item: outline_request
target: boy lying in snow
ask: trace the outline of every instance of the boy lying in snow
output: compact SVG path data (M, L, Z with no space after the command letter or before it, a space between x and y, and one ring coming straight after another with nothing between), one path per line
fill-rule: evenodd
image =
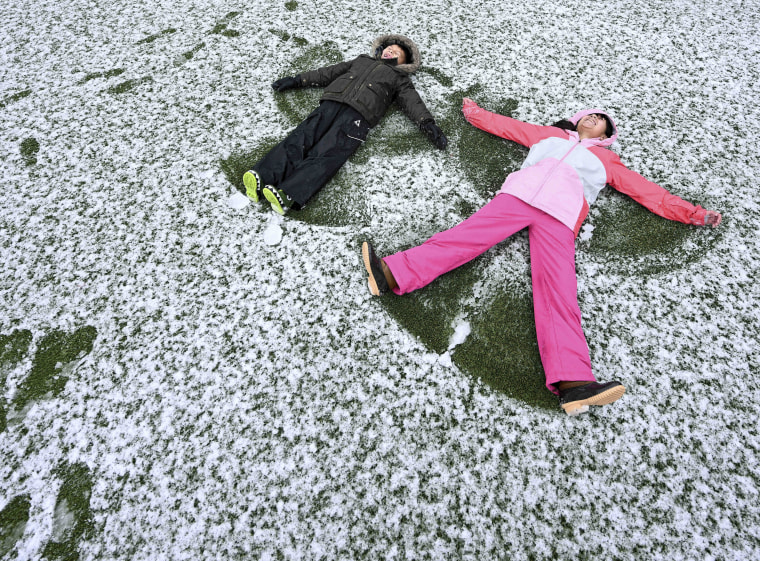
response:
M290 209L299 209L328 182L365 140L371 128L378 124L393 101L397 102L404 113L419 126L439 149L445 149L447 140L415 89L410 77L421 65L418 47L409 39L401 35L392 34L376 37L372 46L373 56L361 55L352 60L302 73L294 77L281 78L271 85L277 92L298 87L326 86L318 107L280 143L271 150L243 176L247 196L256 202L265 198L276 212L283 215Z

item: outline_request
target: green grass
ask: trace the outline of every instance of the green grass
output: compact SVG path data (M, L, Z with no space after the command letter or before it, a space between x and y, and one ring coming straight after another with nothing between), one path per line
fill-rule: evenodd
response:
M193 58L198 51L205 47L205 42L201 42L189 51L187 51L181 55L184 59L189 60Z
M0 109L8 105L26 97L32 94L32 89L26 89L6 97L0 100Z
M116 68L111 70L99 72L89 73L79 82L84 83L91 80L101 78L108 78L121 75L125 72L125 69L120 68Z
M462 369L480 378L492 387L535 406L556 408L556 400L546 389L537 343L531 295L527 294L515 294L505 291L496 294L493 300L470 316L472 335L456 348L453 359Z
M214 27L209 33L212 34L217 34L228 37L236 37L240 35L238 31L229 29L227 28L229 21L230 21L240 15L241 12L232 11L226 14L223 21L218 23Z
M40 148L39 142L33 137L30 137L23 140L20 145L20 152L27 166L31 166L37 164L37 154Z
M0 376L3 376L0 382L4 383L5 381L3 372L7 365L18 363L27 352L32 339L32 333L28 330L24 329L22 330L15 330L7 335L0 334L0 365L3 367L0 370Z
M128 92L141 85L147 83L152 82L153 78L149 76L144 76L140 78L130 79L108 88L106 92L113 94L120 94Z
M178 31L174 28L168 28L159 32L148 36L138 41L137 40L137 44L147 44L153 42L161 37L175 33Z
M55 397L60 394L68 381L67 366L74 361L91 352L97 333L93 327L87 326L70 333L55 331L46 334L38 343L30 371L18 387L12 403L13 409L20 412L31 401ZM44 557L49 560L74 561L79 558L78 551L79 542L92 527L92 518L89 503L92 487L92 479L88 468L81 464L62 464L53 472L62 482L56 501L53 534L43 550ZM4 557L13 551L24 534L31 506L29 496L21 495L11 499L0 513L0 557ZM29 330L15 330L8 334L0 334L0 387L5 390L7 372L21 362L28 353L33 337ZM7 429L5 409L0 406L0 433Z
M610 188L600 198L599 204L594 207L591 219L594 226L593 236L587 250L597 258L617 269L644 276L676 270L698 260L718 243L724 230L719 230L706 236L703 230L659 217L626 196Z
M6 387L6 373L24 358L32 341L32 333L28 330L15 330L8 335L0 334L0 389L5 393ZM0 400L0 432L3 432L7 426L7 413L5 400Z

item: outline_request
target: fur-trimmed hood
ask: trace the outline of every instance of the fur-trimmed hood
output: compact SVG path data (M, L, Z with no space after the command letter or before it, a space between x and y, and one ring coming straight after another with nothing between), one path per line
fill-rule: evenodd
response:
M399 34L388 34L377 37L372 44L371 53L375 58L379 58L383 50L389 45L396 44L403 46L410 54L412 60L404 64L398 65L395 67L410 74L414 73L421 65L421 59L419 50L415 43L409 38Z

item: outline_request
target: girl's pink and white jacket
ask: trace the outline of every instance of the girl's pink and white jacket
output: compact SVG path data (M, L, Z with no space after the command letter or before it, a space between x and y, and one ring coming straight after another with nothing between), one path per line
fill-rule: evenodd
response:
M583 110L569 119L575 125L583 116L593 113L604 114L613 126L614 134L605 140L593 139L580 140L578 133L551 126L533 125L482 109L471 100L465 98L462 112L469 123L487 132L529 147L530 151L520 170L509 175L499 191L510 194L545 212L563 223L577 235L589 209L607 183L617 190L628 195L654 213L665 218L689 224L704 225L706 210L700 206L692 205L626 167L615 153L605 148L613 143L617 137L617 129L612 119L606 112L597 109Z

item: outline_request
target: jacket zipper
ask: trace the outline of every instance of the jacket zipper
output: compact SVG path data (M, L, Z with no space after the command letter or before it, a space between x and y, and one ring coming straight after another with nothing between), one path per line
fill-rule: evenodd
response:
M377 67L384 63L377 61L374 65L368 68L357 80L352 96L353 99L356 99L357 95L361 89L363 85L366 78L377 69Z

